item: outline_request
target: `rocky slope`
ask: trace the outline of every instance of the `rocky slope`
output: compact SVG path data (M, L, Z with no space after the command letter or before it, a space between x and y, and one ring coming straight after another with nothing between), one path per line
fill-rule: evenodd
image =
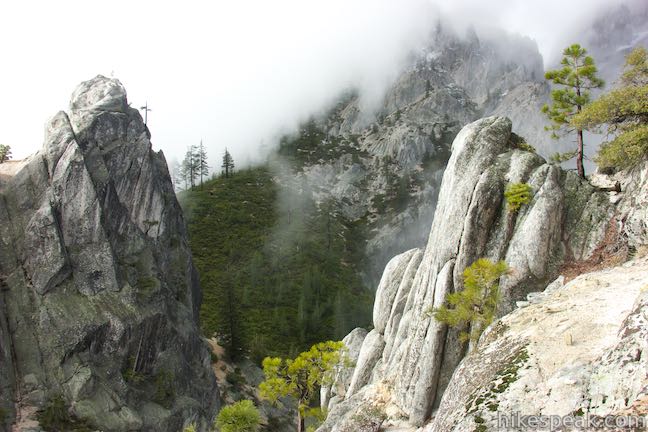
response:
M648 5L640 0L627 0L618 4L610 4L598 15L592 24L584 23L583 27L578 30L582 38L582 42L589 50L596 61L597 67L602 78L606 80L606 87L614 86L625 60L625 56L634 48L639 45L646 46L648 42Z
M60 112L48 123L43 149L19 165L0 165L0 281L1 288L0 333L2 430L15 420L20 424L19 430L38 430L35 411L51 408L55 401L64 401L71 419L82 419L92 427L106 431L178 431L191 420L204 427L219 407L218 393L207 350L197 328L201 292L187 245L184 221L173 190L164 156L151 150L150 134L137 110L130 108L121 82L100 76L81 84L73 93L68 113Z
M619 180L624 194L602 192L557 166L547 164L542 157L568 148L569 142L555 143L549 139L540 107L548 101L549 89L543 78L542 63L532 43L500 34L460 37L440 27L428 45L388 92L383 106L378 108L378 125L371 125L371 115L362 112L359 98L353 99L340 112L340 124L330 132L342 136L358 134L359 148L379 157L392 157L398 168L417 165L417 156L426 152L425 123L443 125L451 138L453 128L487 114L510 117L516 133L538 150L538 156L515 148L520 140L511 133L511 124L501 119L482 119L457 134L442 182L428 182L425 188L435 200L430 213L435 215L426 248L412 249L393 258L386 266L375 297L373 330L364 338L354 372L323 392L341 395L324 401L332 410L322 430L357 430L359 416L377 406L386 411L392 424L403 423L407 431L426 424L441 402L444 391L467 349L458 340L456 332L438 324L426 312L443 301L447 293L461 290L461 273L476 258L504 259L515 271L501 283L500 317L511 312L519 305L541 297L534 292L541 291L562 271L572 277L607 261L607 265L626 258L648 241L646 234L646 167L610 180L598 175L591 179L609 187ZM605 76L616 76L629 47L645 38L645 8L638 3L630 7L615 5L593 25L594 32L583 32L582 41L599 60ZM532 203L515 216L507 212L501 195L507 183L529 182L535 193ZM405 231L397 217L378 227L368 247L392 251L398 249L389 241ZM425 227L423 214L408 219L410 226ZM450 430L450 425L439 420L437 430ZM446 411L458 410L458 405L447 402ZM596 140L590 140L589 154L593 154ZM463 368L464 379L475 370ZM425 203L413 193L413 203ZM461 384L457 384L449 398L456 394ZM623 328L624 322L616 320L617 328ZM455 411L457 418L467 413Z
M513 430L514 412L520 415L573 416L601 422L607 416L646 415L648 398L648 358L645 353L648 348L648 259L644 257L614 268L585 274L566 284L562 278L551 284L543 294L534 297L533 304L517 310L497 322L481 339L478 349L466 358L457 369L434 420L423 431Z
M556 277L564 263L597 263L615 250L636 248L648 242L646 235L646 174L640 170L622 179L624 194L600 191L574 174L547 163L539 155L515 148L519 140L512 132L510 119L491 116L468 125L457 136L452 147L452 154L442 180L438 204L425 250L414 249L393 258L387 266L377 291L373 314L374 328L363 341L351 379L337 384L345 388L343 402L332 400L329 418L320 430L352 430L357 414L376 404L382 406L392 419L402 419L411 427L424 425L442 400L446 387L458 385L452 375L468 348L459 341L457 332L434 320L427 312L443 302L447 293L462 290L462 271L479 257L505 261L514 271L500 280L501 298L498 310L500 317L510 312L531 293L541 291ZM533 200L517 213L508 212L503 195L506 184L527 181L533 188ZM458 393L453 386L452 396Z

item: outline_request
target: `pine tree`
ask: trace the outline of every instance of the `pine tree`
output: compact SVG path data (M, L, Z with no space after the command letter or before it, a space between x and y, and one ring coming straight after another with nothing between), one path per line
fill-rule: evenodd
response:
M301 353L294 359L287 359L266 357L263 361L263 368L265 379L259 386L260 396L273 402L277 402L280 397L291 396L297 403L297 432L305 432L305 417L311 402L318 392L322 384L329 384L333 379L336 367L346 364L345 347L342 342L327 341L312 346L309 351Z
M466 341L476 342L483 331L494 319L499 295L499 287L498 282L501 277L509 271L505 261L495 263L485 258L481 258L463 271L464 291L448 294L447 299L447 304L431 311L434 317L439 321L456 328L463 328L467 325L471 325L469 332L461 332L461 339Z
M11 147L7 145L0 144L0 163L4 163L4 162L9 160L12 158L11 151Z
M199 173L199 156L197 148L194 144L188 148L185 157L182 163L181 171L181 175L185 183L185 189L193 188L198 177Z
M200 159L199 148L195 145L190 146L191 154L191 165L192 169L191 174L192 187L196 187L196 182L200 175L200 171L199 164Z
M190 182L189 180L191 168L190 167L190 163L191 159L188 150L180 166L179 175L181 182L184 183L184 190L188 190Z
M223 160L222 167L224 171L225 177L228 178L233 175L234 169L234 163L233 159L231 155L226 148L223 156Z
M202 140L201 139L197 155L197 167L200 179L200 185L202 190L203 182L203 178L209 176L209 169L206 150L204 147Z
M514 213L520 209L522 205L526 205L530 203L532 198L533 192L532 188L529 184L525 183L513 183L508 185L504 194L505 198L507 202L507 206L508 210Z
M224 334L221 335L226 349L231 358L235 360L240 359L244 352L244 341L241 306L239 297L237 294L235 277L228 269L221 280L223 296L221 306L221 316L223 323Z
M585 173L583 163L584 153L583 130L581 126L572 127L570 123L573 117L582 111L583 107L590 103L590 90L603 87L604 82L596 76L597 70L593 58L586 55L587 51L578 44L574 44L563 50L562 69L546 71L545 78L562 87L551 91L552 105L544 105L542 110L553 123L547 130L553 130L552 137L559 138L558 131L564 129L566 133L575 131L577 135L577 150L562 155L557 154L556 160L566 160L576 157L577 170L580 177L585 178Z
M572 123L574 127L587 128L606 132L613 136L613 140L602 143L597 156L596 161L601 169L611 169L631 167L644 159L648 154L648 52L643 46L635 49L627 56L624 71L621 76L619 87L604 95L584 108L582 112L573 118Z

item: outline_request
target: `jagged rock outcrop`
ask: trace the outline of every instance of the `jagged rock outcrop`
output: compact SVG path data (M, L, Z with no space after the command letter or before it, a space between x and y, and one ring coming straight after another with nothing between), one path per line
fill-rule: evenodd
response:
M495 114L509 117L519 115L519 96L524 95L524 105L529 106L524 111L525 122L514 122L514 131L535 144L542 155L555 151L556 145L542 127L547 123L539 109L547 100L550 89L544 79L543 60L535 43L528 38L495 31L478 33L472 30L466 35L460 35L448 26L438 23L435 30L418 52L414 53L409 67L405 69L387 91L382 105L377 108L377 123L390 134L379 133L375 136L370 135L360 142L365 149L382 156L391 155L404 165L416 162L404 149L411 147L406 141L388 138L407 132L410 139L417 138L414 142L431 144L434 135L419 126L430 124L454 129L453 138L462 126L481 117ZM372 112L363 112L361 97L350 99L349 103L340 113L339 127L331 129L333 133L345 135L352 134L362 134L366 127L376 119Z
M515 149L518 137L508 141L512 127L501 120L485 119L465 128L454 141L453 152L445 173L427 246L396 257L387 266L377 292L374 314L374 328L365 340L344 402L334 406L322 430L355 431L352 419L369 406L380 406L393 419L407 419L410 426L424 424L439 401L466 349L456 332L434 322L426 312L440 304L448 293L462 289L462 271L479 256L505 260L515 271L501 280L500 316L512 312L518 304L532 303L567 261L572 274L594 264L618 249L633 250L646 243L647 216L646 211L646 166L619 175L605 186L619 182L624 193L605 193L557 166L546 163L542 157ZM531 41L502 34L478 34L470 31L462 38L441 26L390 89L375 118L362 110L361 98L352 98L339 113L339 122L329 132L334 135L356 137L359 148L378 158L391 157L397 167L421 167L417 159L431 144L431 133L421 125L432 124L453 136L459 126L486 114L511 118L514 132L545 156L574 147L568 140L552 141L543 127L548 123L539 110L549 99L550 88L544 79L543 62ZM593 53L605 76L617 78L623 56L633 45L645 39L646 6L638 2L632 7L612 5L589 32L583 31L585 45ZM376 227L367 250L395 251L393 242L412 226L423 227L428 212L406 219L395 217ZM529 182L535 193L533 201L516 215L507 212L502 198L505 185L514 182ZM422 189L433 192L411 202L415 206L437 196L439 182L431 182ZM596 151L598 139L587 136L589 156ZM397 243L403 251L417 243Z
M5 430L12 421L19 421L24 430L40 430L34 421L34 410L46 408L52 400L63 398L73 416L87 421L92 427L106 431L177 431L192 420L203 430L219 407L218 393L206 345L200 336L197 324L201 294L188 245L182 213L175 196L163 154L151 149L150 135L137 110L129 107L124 87L116 80L99 76L78 86L71 98L69 112L60 112L48 122L44 147L18 168L0 177L0 277L2 306L0 310L0 386L3 413L2 426Z
M595 60L600 75L610 87L617 80L626 56L632 49L638 46L646 46L648 42L648 5L641 0L624 0L626 1L612 3L601 9L591 24L585 21L577 31L582 35L582 42L588 49Z
M501 316L513 310L517 301L524 300L529 293L542 290L554 278L564 260L584 260L590 257L603 238L615 210L608 193L598 191L587 182L555 165L548 164L539 155L516 148L521 139L511 133L511 121L502 117L488 117L464 127L454 140L451 156L444 174L428 243L424 251L414 250L395 257L385 269L377 294L374 312L374 329L364 341L345 401L333 408L321 431L339 430L379 392L387 410L407 419L411 425L421 426L429 419L434 407L438 405L453 372L465 354L466 346L459 341L458 332L433 319L428 312L445 301L446 294L461 290L463 270L480 257L506 261L513 271L500 281L501 298L498 311ZM508 210L503 194L508 183L527 182L533 189L533 199L517 213Z

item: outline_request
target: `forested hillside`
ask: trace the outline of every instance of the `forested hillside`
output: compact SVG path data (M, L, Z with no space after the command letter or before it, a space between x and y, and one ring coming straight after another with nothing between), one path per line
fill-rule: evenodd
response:
M268 355L292 355L321 340L339 339L356 326L367 326L370 322L372 294L362 283L359 274L364 245L361 225L348 222L330 203L316 203L308 197L301 197L294 207L282 204L286 199L267 166L236 172L231 178L219 177L179 196L187 218L191 248L200 274L203 297L201 312L202 329L206 336L216 335L234 358L248 353L257 361Z

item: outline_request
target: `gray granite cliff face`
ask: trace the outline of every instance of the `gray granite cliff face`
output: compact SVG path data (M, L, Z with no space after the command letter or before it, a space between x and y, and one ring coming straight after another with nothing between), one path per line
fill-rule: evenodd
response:
M0 278L2 306L0 310L0 386L5 429L13 418L36 431L34 412L59 397L68 405L71 414L104 431L146 430L151 431L178 431L190 420L204 427L218 409L219 401L208 350L197 329L201 293L187 241L184 220L172 186L164 156L151 150L150 134L137 110L128 106L125 89L118 80L98 76L81 84L73 93L68 112L60 112L48 122L43 149L19 165L0 164Z
M556 278L563 262L589 260L603 241L611 225L634 247L647 244L645 207L646 193L645 167L619 176L624 193L600 191L574 173L548 163L539 155L517 148L518 139L511 132L511 120L501 117L488 117L467 125L455 138L450 159L441 183L438 202L427 245L424 249L415 249L394 257L386 267L376 293L373 315L375 328L364 338L351 379L334 384L343 387L344 400L329 401L330 415L320 431L351 431L357 414L373 406L382 406L392 419L404 419L413 430L426 424L446 394L448 385L454 386L449 398L457 394L455 370L467 353L467 345L459 341L458 332L435 320L427 311L444 303L447 294L462 290L462 275L465 268L480 257L506 261L513 271L501 279L498 316L507 316L532 293L541 291ZM527 182L533 189L533 199L515 214L507 210L504 192L507 184ZM446 405L446 410L456 409L456 405ZM463 374L473 373L464 367Z

